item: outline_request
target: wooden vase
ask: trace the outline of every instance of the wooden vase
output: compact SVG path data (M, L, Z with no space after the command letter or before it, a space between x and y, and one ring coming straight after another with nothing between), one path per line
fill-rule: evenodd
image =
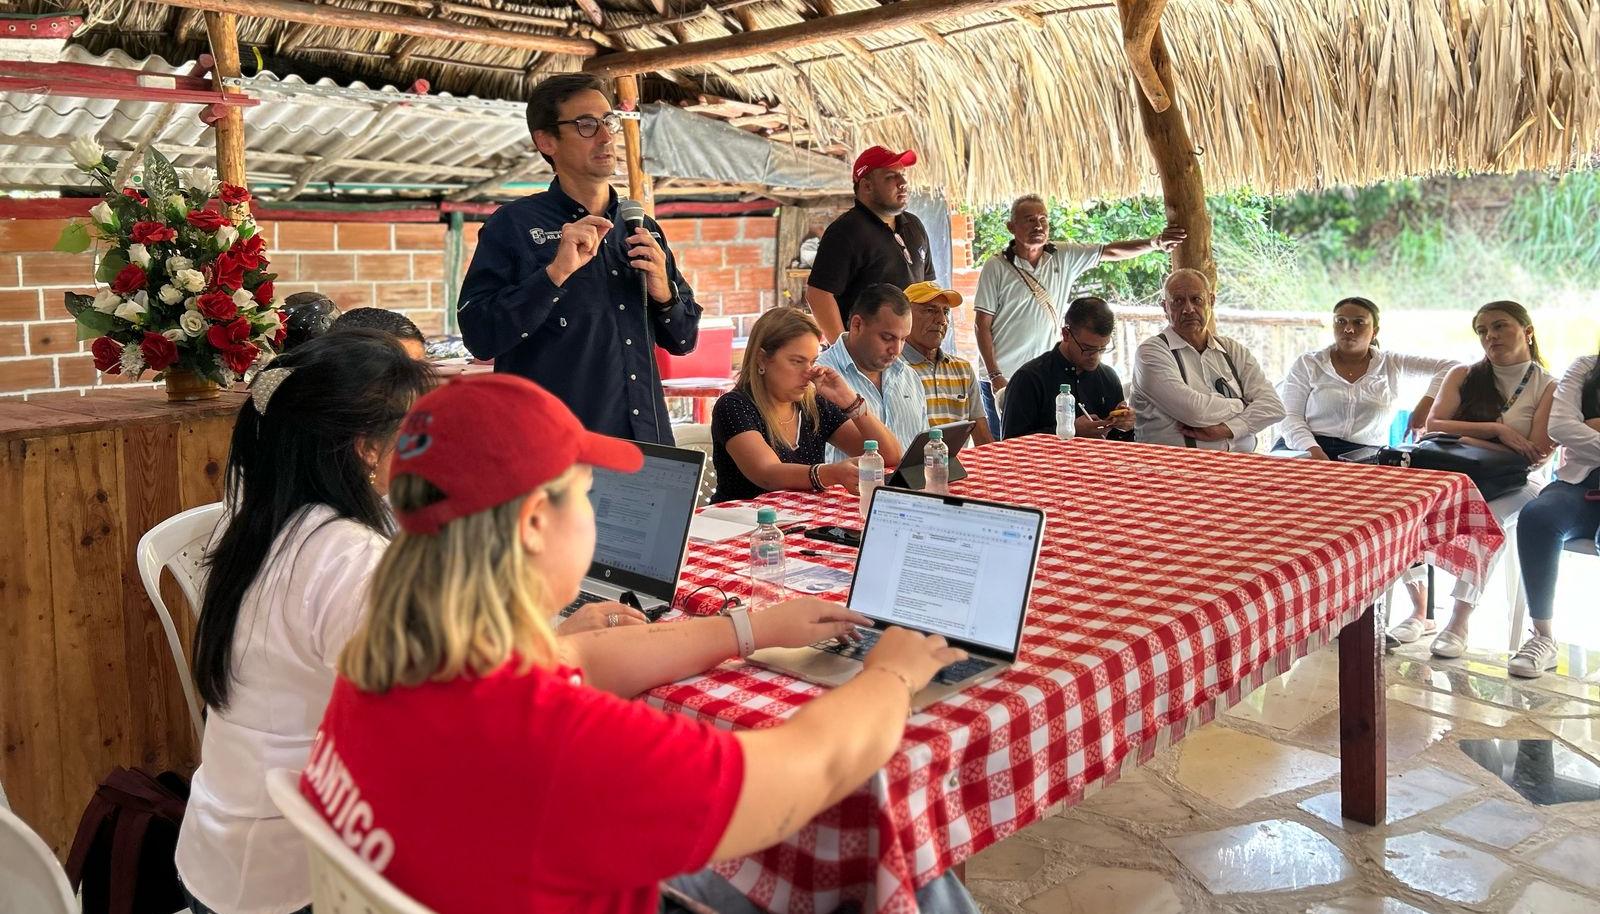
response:
M186 402L213 399L218 397L220 393L219 385L214 381L191 371L174 369L168 372L164 378L168 402Z

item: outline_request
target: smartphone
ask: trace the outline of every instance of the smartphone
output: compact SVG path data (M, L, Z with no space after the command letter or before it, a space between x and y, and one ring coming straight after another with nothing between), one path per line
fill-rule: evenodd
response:
M859 530L837 526L827 526L808 529L804 531L804 536L846 547L859 549L861 544L861 534Z

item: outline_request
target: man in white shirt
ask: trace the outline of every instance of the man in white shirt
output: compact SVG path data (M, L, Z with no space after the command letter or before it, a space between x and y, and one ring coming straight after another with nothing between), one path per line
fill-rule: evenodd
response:
M1196 269L1173 270L1163 285L1162 303L1170 324L1163 332L1141 343L1135 356L1133 405L1136 415L1136 440L1141 442L1247 452L1256 451L1256 434L1284 418L1285 412L1281 400L1256 359L1242 343L1215 333L1213 315L1215 297L1207 277Z
M912 328L911 303L904 292L893 284L881 283L866 287L859 296L849 318L848 329L818 358L817 364L834 368L855 391L866 399L868 409L884 423L904 447L929 426L926 403L921 382L916 370L899 357ZM829 463L845 460L847 455L830 445L826 454Z
M975 298L975 335L986 379L979 385L991 426L998 437L1002 425L994 405L994 393L1004 389L1012 372L1057 345L1076 278L1101 263L1123 260L1158 251L1169 252L1187 237L1184 229L1171 225L1158 237L1096 245L1049 243L1049 218L1046 204L1038 195L1028 195L1015 200L1007 226L1014 238L1004 251L988 259L981 270Z

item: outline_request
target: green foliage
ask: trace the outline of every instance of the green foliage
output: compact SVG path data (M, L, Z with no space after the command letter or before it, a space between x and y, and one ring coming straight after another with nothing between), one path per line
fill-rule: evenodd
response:
M63 229L54 247L55 251L73 254L82 253L88 250L92 243L87 224L79 222L70 222Z
M1543 184L1516 199L1503 222L1504 236L1518 245L1523 261L1527 264L1593 284L1600 271L1600 169L1567 174L1554 184Z

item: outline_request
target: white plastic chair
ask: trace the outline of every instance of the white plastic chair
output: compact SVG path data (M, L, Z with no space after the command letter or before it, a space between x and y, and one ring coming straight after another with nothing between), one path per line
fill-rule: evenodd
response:
M1515 652L1519 647L1527 625L1527 615L1528 609L1525 589L1522 585L1519 572L1516 583L1517 587L1512 600L1512 616L1510 636L1510 651ZM1600 555L1593 539L1581 538L1567 541L1563 546L1565 552L1594 556Z
M347 845L299 791L299 772L275 768L267 773L267 790L274 804L305 841L309 856L312 885L312 907L319 914L434 914L431 910L407 896L377 873Z
M76 914L78 909L74 894L64 870L43 840L24 822L8 809L0 808L0 914Z
M217 502L182 512L156 525L141 538L137 550L136 561L143 584L163 626L185 697L197 743L202 738L204 725L199 700L173 619L161 596L160 579L163 567L170 571L192 608L199 612L204 571L202 564L205 546L224 513L224 503Z
M692 424L673 427L673 432L677 447L698 450L706 454L707 458L696 506L702 507L709 504L716 489L716 474L712 458L713 448L710 426L706 424Z

